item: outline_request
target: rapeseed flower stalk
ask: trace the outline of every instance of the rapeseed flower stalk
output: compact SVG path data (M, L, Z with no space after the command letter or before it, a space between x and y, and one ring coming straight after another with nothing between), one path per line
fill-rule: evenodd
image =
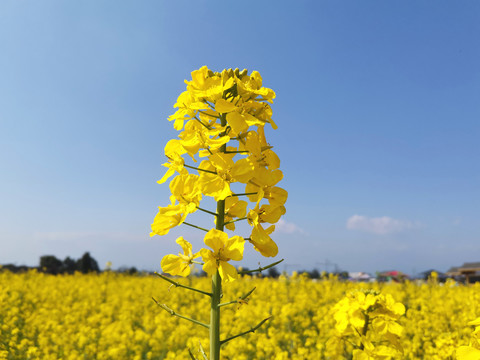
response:
M229 262L242 260L246 241L250 242L256 250L266 257L275 257L279 249L270 236L281 216L285 214L285 203L289 194L277 185L284 175L279 169L280 161L265 137L265 126L278 127L272 119L271 105L276 93L262 85L262 78L259 73L228 69L221 72L213 72L205 66L192 72L192 80L186 82L186 91L180 94L174 106L177 110L169 118L176 130L180 131L179 138L170 140L164 148L167 161L164 165L168 170L158 183L163 183L173 176L169 186L171 193L170 204L160 208L153 221L151 236L168 234L171 228L184 224L207 232L203 241L207 247L194 252L191 243L181 237L176 240L184 252L177 255L167 255L160 261L163 272L178 276L189 276L193 264L201 264L204 270L212 279L212 289L210 293L179 284L159 274L159 276L177 286L201 293L211 298L210 320L208 324L178 314L164 304L160 304L154 299L161 307L172 314L208 328L210 333L210 360L220 359L220 346L233 339L254 331L264 323L268 317L249 330L220 340L220 307L235 303L245 303L252 290L238 300L221 304L222 285L236 280L239 276L237 269ZM215 228L209 229L186 221L187 217L199 210L214 216ZM235 231L235 222L245 220L253 227L249 236L229 236L224 230ZM216 202L216 210L199 207L204 197L212 197ZM253 204L239 199L242 195ZM276 264L254 270L260 271ZM203 262L195 261L200 256ZM264 223L270 224L264 229Z

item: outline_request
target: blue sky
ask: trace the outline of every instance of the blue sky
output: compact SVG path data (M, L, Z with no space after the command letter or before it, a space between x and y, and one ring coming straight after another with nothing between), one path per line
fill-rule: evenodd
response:
M265 86L275 89L274 118L280 129L267 131L267 137L281 159L284 178L280 185L288 190L287 213L273 236L280 249L277 259L286 258L280 270L317 268L324 271L326 261L348 271L399 269L408 273L434 268L444 270L467 261L480 261L480 3L476 1L247 1L240 3L220 1L1 1L0 5L0 168L0 263L36 265L41 254L78 258L87 250L102 265L111 260L114 267L130 266L157 271L163 255L178 251L175 238L181 235L199 245L204 233L182 226L163 238L147 236L158 206L168 204L168 186L155 183L164 174L164 144L178 134L167 120L190 72L204 65L216 71L237 67L261 72ZM270 261L249 250L241 264L250 267Z

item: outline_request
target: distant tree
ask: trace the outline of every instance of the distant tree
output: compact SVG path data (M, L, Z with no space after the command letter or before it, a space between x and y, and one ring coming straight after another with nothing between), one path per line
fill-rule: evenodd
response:
M273 267L268 269L268 276L274 278L278 278L280 276L280 272L275 268L277 267Z
M248 272L250 269L247 267L242 267L242 270L240 271L245 272L244 275L247 276L252 276L253 274Z
M317 269L313 269L313 270L309 272L309 275L311 279L319 279L321 275L319 271Z
M124 273L128 274L133 275L138 273L138 271L136 267L131 267L123 266L118 269L119 274L120 273Z
M40 269L47 273L52 274L57 274L61 272L62 270L63 262L52 255L44 255L46 256L41 256L40 261Z
M62 272L67 272L65 273L73 274L77 269L77 265L76 261L67 256L63 261L62 270Z
M14 264L3 264L5 265L0 265L0 272L3 271L9 271L13 273L17 273L26 272L29 270L34 269L34 267L31 267L23 265L18 266Z
M83 273L94 272L99 272L99 268L98 264L96 260L90 256L89 252L86 252L76 263L76 269L81 272Z

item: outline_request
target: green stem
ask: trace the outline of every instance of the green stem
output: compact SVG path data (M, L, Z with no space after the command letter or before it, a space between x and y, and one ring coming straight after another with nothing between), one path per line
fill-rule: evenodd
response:
M365 322L362 331L362 336L366 336L366 335L368 331L369 320L369 316L366 312L364 315L365 319ZM364 350L364 345L363 340L360 347L360 350Z
M251 295L256 288L255 286L254 288L247 293L240 297L239 299L235 300L225 303L223 303L219 304L219 307L225 306L241 302L246 302L248 297Z
M210 326L209 328L210 332L210 360L220 360L220 348L221 344L220 339L220 309L219 305L221 296L221 278L218 270L214 276L213 274L212 281L212 293L213 295L211 299Z
M190 223L184 222L183 223L183 224L196 228L202 230L206 232L210 231L209 230L198 226Z
M233 336L221 341L221 345L236 338L247 334L251 332L254 332L260 327L267 321L273 316L271 316L261 321L259 324L252 328L246 331L239 334Z
M246 218L248 217L243 217L245 218L241 218L234 220L229 221L224 223L224 225L225 225L239 221L244 220L248 219Z
M199 119L196 117L193 118L196 120L202 125L209 130L211 130L210 126L209 126L205 124Z
M184 164L184 168L185 167L199 171L201 171L214 174L216 175L217 173L213 171L208 170L199 168Z
M190 349L188 349L189 354L191 359L193 360L197 360L194 356Z
M275 266L284 261L284 259L282 259L276 262L271 264L264 267L260 267L256 269L252 270L242 271L239 272L239 274L247 274L256 272L260 272L264 270L268 269ZM245 240L247 240L246 238Z
M215 107L214 104L213 104L210 102L206 100L203 101L209 105L211 109L215 111Z
M210 114L208 114L208 113L201 110L198 110L198 112L203 114L212 118L218 118L217 116Z
M199 350L204 360L208 360L208 358L200 342L199 346Z
M176 287L184 288L193 291L198 292L205 295L210 296L212 296L212 293L211 293L201 290L191 287L183 285L178 282L176 282L165 276L156 272L155 273L155 274L164 280L171 283L172 284Z
M210 323L209 333L210 337L210 360L220 360L220 349L221 345L220 338L220 307L219 307L222 291L222 280L218 270L212 277L212 295L211 300ZM217 203L216 229L222 231L224 230L225 214L225 200L219 200ZM226 125L226 115L221 113L220 118L222 127ZM226 152L226 143L219 148L221 152ZM220 134L222 137L224 134Z
M233 197L234 196L242 196L255 195L259 193L256 192L251 192L247 193L242 193L229 195Z
M218 214L208 210L201 208L197 206L196 208L201 211L205 212L214 216L218 216Z
M157 305L163 309L168 312L173 316L176 316L183 319L187 320L196 324L204 327L209 328L209 325L203 323L197 320L181 315L169 308L164 304L160 304L155 298L152 298Z

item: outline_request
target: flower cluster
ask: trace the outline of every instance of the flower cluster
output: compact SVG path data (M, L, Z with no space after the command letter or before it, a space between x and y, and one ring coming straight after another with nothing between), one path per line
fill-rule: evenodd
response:
M347 340L355 345L353 352L353 360L359 360L382 359L389 359L397 355L403 351L399 339L404 329L397 321L405 312L405 308L403 304L395 301L389 293L385 295L373 290L358 290L350 293L336 305L333 309L336 322L335 328L337 332L336 336L331 339L330 346L340 346L343 341Z
M458 360L476 360L480 359L480 317L470 322L469 321L468 325L475 326L469 346L461 346L457 349L456 354Z
M167 234L173 227L185 223L186 217L200 209L216 217L216 228L208 231L204 239L205 244L213 250L203 249L193 254L191 244L181 237L176 242L183 248L183 254L165 256L161 263L163 271L173 275L187 276L195 258L202 257L204 270L211 276L218 270L224 282L238 278L237 270L228 262L242 260L245 239L249 241L264 257L275 257L279 250L270 235L275 229L275 224L285 212L285 205L288 193L276 185L284 177L279 167L281 162L265 138L265 125L269 124L276 129L270 105L276 94L270 89L263 87L261 75L255 71L249 75L246 70L225 70L220 73L211 71L206 66L192 72L192 81L186 81L186 91L180 94L174 107L178 110L168 118L174 122L174 128L180 132L177 139L170 140L165 147L167 161L164 165L168 170L158 182L163 183L176 174L169 184L171 194L169 206L160 207L152 225L151 236ZM235 230L235 222L239 220L247 220L252 228L250 236L245 238L238 236L229 237L223 230ZM217 202L217 212L200 208L200 202L204 196L211 197ZM252 205L239 199L240 195L246 196ZM188 169L194 170L198 173L190 173Z

